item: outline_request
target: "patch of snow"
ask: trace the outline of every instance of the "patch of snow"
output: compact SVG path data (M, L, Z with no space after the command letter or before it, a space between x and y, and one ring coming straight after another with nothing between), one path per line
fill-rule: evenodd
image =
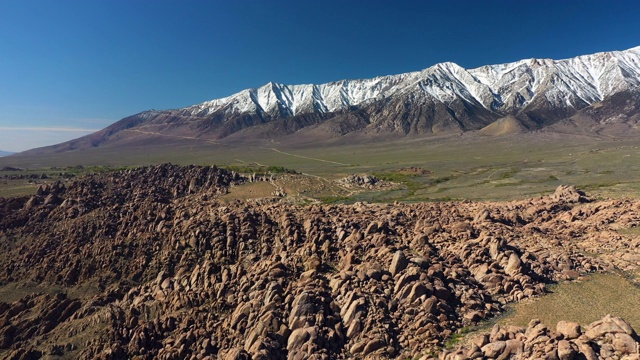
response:
M323 113L339 111L352 106L361 106L370 102L402 94L414 93L424 95L444 103L449 103L457 99L478 104L491 111L506 113L523 108L539 97L555 105L574 107L580 104L591 104L620 91L640 85L640 46L624 51L604 52L562 60L540 59L527 59L505 64L489 65L467 70L452 62L440 63L421 71L359 80L344 80L323 84L289 85L270 83L258 88L244 90L228 97L209 101L182 109L187 115L204 116L220 111L239 113L255 113L259 112L289 116L312 112Z

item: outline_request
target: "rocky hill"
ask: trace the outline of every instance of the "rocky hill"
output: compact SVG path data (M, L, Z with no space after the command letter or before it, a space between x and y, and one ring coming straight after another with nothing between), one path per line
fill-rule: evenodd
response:
M266 359L429 358L440 354L446 340L461 329L500 314L509 303L543 294L547 283L577 278L582 274L606 270L637 271L640 261L640 241L619 235L613 227L640 226L640 202L629 200L593 201L573 187L561 187L551 196L507 203L458 202L409 204L293 205L275 200L220 202L218 197L246 180L241 175L213 167L164 165L84 176L69 182L43 185L34 197L0 198L0 315L0 357L13 359L62 358L101 359ZM531 329L498 329L473 348L464 348L446 358L536 358L543 351L551 358L618 358L638 355L637 335L619 320L606 319L587 328L581 341L558 326L557 332L531 323Z
M605 126L619 115L636 118L639 111L635 108L620 107L620 98L636 98L640 92L640 46L629 50L592 54L564 60L530 59L505 64L489 65L474 69L466 69L450 62L435 65L421 71L359 80L344 80L325 84L289 85L270 83L258 88L244 90L230 96L179 109L161 111L151 110L130 116L96 133L66 143L30 152L63 152L94 147L138 145L169 140L242 141L270 140L314 142L354 135L361 141L387 137L422 136L457 133L487 128L483 133L495 135L542 129L573 116L582 110L591 115L592 125ZM619 135L636 128L636 121L625 121L626 127L614 127Z

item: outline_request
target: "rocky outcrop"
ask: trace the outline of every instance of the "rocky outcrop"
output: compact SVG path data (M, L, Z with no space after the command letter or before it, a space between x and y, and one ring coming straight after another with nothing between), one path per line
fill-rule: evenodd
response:
M394 184L380 179L373 175L367 174L353 174L337 181L337 183L348 188L360 188L372 190L375 189L381 189L390 188L394 186Z
M532 320L526 328L511 326L503 326L495 325L489 334L482 334L471 340L470 344L449 352L442 353L439 358L444 360L457 359L555 359L563 360L578 359L621 359L630 360L640 358L639 343L640 339L632 328L622 319L608 315L600 320L594 322L582 329L579 324L562 321L558 323L555 330L546 326L538 320Z
M585 250L606 254L612 250L632 252L632 240L613 237L612 218L627 227L640 223L640 203L624 200L578 204L573 197L551 196L510 203L458 203L315 205L300 206L275 202L218 202L217 197L245 179L238 175L213 167L162 165L82 177L70 182L45 185L31 198L0 199L0 280L5 284L32 283L67 295L27 295L17 302L0 303L0 317L10 313L0 327L5 340L0 356L22 358L62 354L71 358L206 359L306 359L418 357L439 349L456 330L502 313L505 304L545 293L545 284L619 266L638 266L631 261L621 262L585 256ZM492 345L494 354L525 352L525 346L504 337L505 343ZM557 330L573 349L575 335L587 333L571 324L562 324ZM597 239L605 234L611 241L605 250ZM24 302L30 304L28 313L20 308ZM79 289L85 289L83 296L72 296Z
M575 186L561 185L556 190L553 195L553 198L558 201L563 201L576 203L577 202L589 202L590 200L583 191L577 189Z

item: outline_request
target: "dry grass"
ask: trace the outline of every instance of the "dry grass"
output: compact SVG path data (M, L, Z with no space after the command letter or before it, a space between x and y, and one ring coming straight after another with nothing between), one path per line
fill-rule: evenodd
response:
M640 289L619 275L607 273L588 276L584 280L556 285L550 288L551 293L539 298L525 301L515 304L506 316L497 321L501 324L510 324L522 326L526 326L531 319L539 319L548 326L553 327L561 320L574 321L586 325L609 314L623 318L636 329L640 329Z
M221 201L228 201L267 198L273 197L276 190L283 190L287 199L296 202L314 201L320 199L331 197L338 197L348 195L351 193L328 179L312 175L298 174L279 174L274 177L274 182L269 182L261 181L253 183L246 183L239 186L235 186L230 189L229 193L221 197Z
M23 180L5 180L0 183L0 197L15 197L20 196L31 195L35 193L39 184L29 183Z
M636 237L640 236L640 227L632 227L630 228L622 228L615 230L619 233L623 235L629 236Z
M361 143L332 143L309 145L291 145L272 143L264 146L239 144L214 144L203 142L164 143L135 148L103 147L74 152L33 157L18 157L0 158L0 166L14 166L27 169L22 173L48 171L52 165L62 169L76 169L78 164L83 164L85 171L92 169L91 165L102 167L132 166L168 162L180 164L213 164L244 167L251 165L287 167L321 180L313 190L293 189L287 192L318 199L349 196L352 201L429 201L446 199L499 200L520 199L550 193L560 184L574 184L594 197L640 197L640 155L636 139L615 139L574 136L546 133L528 133L498 137L476 136L470 133L459 137L406 138L402 140ZM354 173L401 173L400 168L418 167L430 170L430 174L421 175L404 184L409 189L402 191L370 192L361 196L330 189L329 180L336 180ZM4 186L0 182L0 196Z
M276 188L271 184L267 182L256 182L254 183L248 183L230 188L229 193L221 197L221 201L231 201L239 199L242 200L257 198L271 197L273 193Z
M22 282L10 283L0 286L0 302L11 303L17 301L26 296L40 293L52 295L59 293L66 293L69 298L88 299L99 293L99 290L97 284L91 283L86 283L70 287L64 287L59 285L49 284L38 284L26 281Z

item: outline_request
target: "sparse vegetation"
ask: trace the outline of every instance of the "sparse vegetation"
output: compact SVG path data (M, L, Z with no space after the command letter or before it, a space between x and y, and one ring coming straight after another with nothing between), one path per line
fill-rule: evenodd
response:
M464 327L460 329L457 332L452 334L445 342L445 348L447 349L451 349L455 347L457 345L464 339L465 335L471 332L471 329L468 327Z
M436 185L450 181L456 178L454 177L456 176L450 175L449 176L437 177L439 178L431 179L429 182L430 185Z
M546 296L514 304L510 313L498 321L498 323L525 326L533 318L541 319L544 324L555 324L561 320L574 321L586 325L608 314L623 318L636 328L640 326L640 314L637 309L638 299L640 299L640 289L632 284L626 279L616 274L609 273L592 275L578 282L557 284L549 287L550 293Z
M270 166L254 164L252 165L224 165L220 166L220 167L230 171L233 171L244 174L255 174L259 175L278 174L300 174L297 171L281 166L270 165Z
M126 170L132 168L132 166L101 165L94 165L90 166L76 165L77 166L57 167L52 167L49 171L55 172L59 172L62 174L72 174L76 175L96 173L101 173L117 171Z
M484 138L469 138L462 142L455 138L428 138L417 142L412 140L363 144L336 145L329 147L309 147L283 150L300 156L292 156L258 147L206 144L183 151L178 147L162 147L127 150L127 156L122 156L122 149L103 149L98 155L93 149L61 156L48 155L39 158L37 163L24 159L18 163L12 158L0 158L0 168L7 166L25 168L21 173L49 171L54 168L43 169L41 164L57 167L55 171L78 174L84 172L110 170L103 165L108 162L113 170L117 167L168 162L179 164L227 164L221 167L245 174L269 174L288 175L296 172L328 180L336 180L355 173L371 173L381 179L402 184L407 188L403 191L372 193L366 194L367 201L416 201L420 199L445 198L480 200L505 200L539 195L553 191L560 182L574 184L596 196L627 196L640 194L640 167L631 164L640 164L640 154L635 149L635 140L598 140L598 151L593 151L593 143L586 142L581 138L564 138L561 142L556 139L524 134L517 137L496 138L489 141ZM0 183L0 194L32 194L38 186L25 183ZM419 174L399 170L413 167L430 170L431 174ZM327 162L313 160L320 151ZM9 171L0 171L0 180ZM305 195L314 197L313 192Z
M325 204L346 203L353 200L351 198L347 196L327 196L325 197L319 197L318 200Z
M400 184L404 185L408 191L406 198L414 195L416 191L424 186L423 182L420 181L421 176L415 174L411 174L396 172L381 172L379 173L374 173L374 177L375 176L382 180Z
M409 174L397 172L377 172L373 174L373 175L382 180L399 183L415 183L418 176L417 174Z
M640 236L640 226L634 226L636 227L624 228L618 229L617 232L623 235L632 236Z
M267 171L268 173L285 174L297 174L298 172L292 169L290 169L280 166L269 166L267 167Z
M515 168L511 168L506 171L502 172L498 177L499 180L509 179L519 172L519 170Z

